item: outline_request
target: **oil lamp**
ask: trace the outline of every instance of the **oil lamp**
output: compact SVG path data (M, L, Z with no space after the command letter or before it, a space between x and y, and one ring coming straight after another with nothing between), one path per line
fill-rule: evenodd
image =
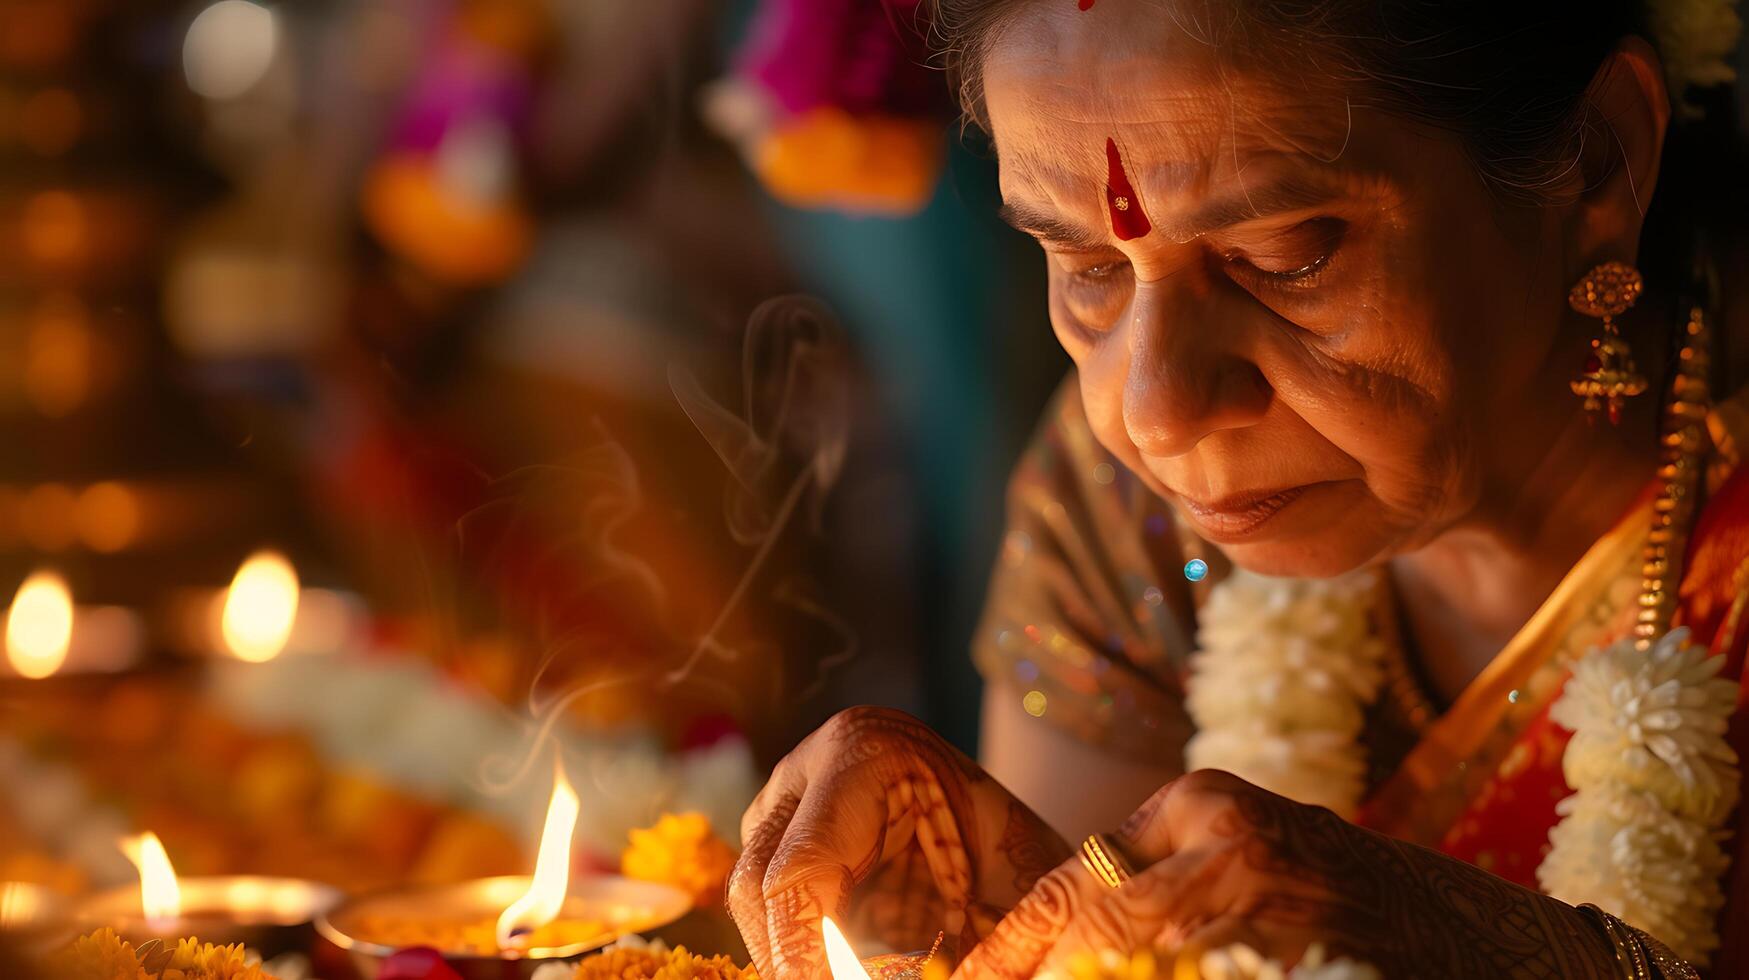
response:
M602 874L575 878L569 874L571 842L580 804L562 769L557 767L533 875L478 879L457 884L392 890L352 900L317 920L319 934L350 954L355 966L366 980L375 980L386 959L403 950L423 948L439 956L463 978L529 977L541 964L574 959L625 935L648 931L674 922L691 909L691 897L675 887Z
M865 959L859 959L839 928L830 917L823 917L821 924L825 951L832 980L922 980L930 972L929 968L941 946L942 937L938 936L933 946L927 951L916 953L879 955ZM944 968L940 975L945 977L948 973Z
M119 842L139 871L139 885L113 889L90 897L75 908L74 918L83 931L108 926L135 946L155 938L169 942L191 937L215 944L241 943L268 959L287 952L308 952L314 938L313 919L339 902L339 892L329 886L302 879L245 875L177 877L158 837L149 832Z

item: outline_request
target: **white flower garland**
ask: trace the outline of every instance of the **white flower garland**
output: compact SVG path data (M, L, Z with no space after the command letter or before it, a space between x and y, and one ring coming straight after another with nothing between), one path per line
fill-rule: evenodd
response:
M1576 792L1556 806L1562 818L1550 835L1551 849L1536 872L1544 892L1568 903L1592 902L1656 937L1690 962L1703 965L1720 941L1713 924L1724 899L1719 879L1729 862L1721 847L1724 823L1740 796L1737 756L1723 737L1736 702L1737 685L1717 676L1724 660L1689 642L1687 629L1676 629L1645 650L1636 649L1631 638L1591 652L1577 663L1549 717L1574 733L1562 760L1565 780Z
M1191 657L1186 707L1198 730L1185 747L1187 767L1223 769L1271 791L1351 816L1366 785L1366 757L1360 738L1365 712L1381 685L1383 645L1373 634L1368 613L1374 579L1368 572L1329 580L1277 579L1237 570L1212 590L1199 618L1198 651Z
M1738 695L1735 683L1716 677L1724 661L1688 641L1688 630L1677 629L1642 651L1629 639L1590 652L1577 662L1550 718L1575 732L1563 758L1564 778L1575 792L1556 806L1562 820L1550 831L1550 849L1536 874L1544 892L1571 905L1590 901L1659 939L1689 961L1703 966L1719 941L1713 921L1724 900L1719 880L1728 865L1721 828L1740 795L1738 758L1723 738ZM1365 572L1328 581L1276 579L1237 570L1212 589L1199 617L1198 650L1191 658L1186 704L1197 731L1185 746L1187 769L1220 768L1289 798L1351 816L1365 790L1366 756L1359 740L1365 712L1380 688L1382 645L1369 626L1374 579Z
M1741 28L1735 0L1656 0L1648 5L1648 25L1662 60L1673 103L1685 116L1698 114L1685 98L1690 89L1726 84L1735 80L1736 74L1730 62L1735 51Z
M1297 965L1289 969L1279 962L1268 958L1242 942L1204 952L1197 964L1198 980L1380 980L1380 972L1369 964L1345 958L1328 958L1322 944L1312 942Z

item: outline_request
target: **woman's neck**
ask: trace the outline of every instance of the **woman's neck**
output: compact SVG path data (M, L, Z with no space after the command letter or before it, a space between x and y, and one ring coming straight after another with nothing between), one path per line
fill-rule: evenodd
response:
M1656 399L1642 396L1618 428L1574 410L1526 438L1516 438L1519 459L1506 461L1502 476L1486 487L1474 516L1425 547L1392 561L1391 570L1423 676L1441 701L1449 704L1525 623L1596 540L1615 526L1656 471Z

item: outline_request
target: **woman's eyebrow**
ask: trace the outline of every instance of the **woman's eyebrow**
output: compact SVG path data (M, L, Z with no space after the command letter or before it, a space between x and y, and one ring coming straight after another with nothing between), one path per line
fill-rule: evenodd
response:
M997 209L998 216L1012 227L1037 239L1042 243L1055 245L1066 249L1088 251L1110 246L1107 235L1032 206L1024 202L1004 201Z
M1328 184L1288 174L1275 182L1258 187L1247 188L1207 203L1181 218L1170 215L1157 216L1156 223L1161 233L1175 241L1186 242L1215 230L1285 212L1307 209L1333 200L1337 195Z
M1203 205L1182 218L1151 213L1157 232L1176 242L1187 242L1215 230L1285 212L1307 209L1334 200L1338 195L1327 183L1293 175L1285 175L1279 180L1257 187L1246 188ZM1110 240L1103 230L1097 231L1022 201L1004 201L996 211L1006 223L1044 243L1072 250L1087 251L1110 246Z

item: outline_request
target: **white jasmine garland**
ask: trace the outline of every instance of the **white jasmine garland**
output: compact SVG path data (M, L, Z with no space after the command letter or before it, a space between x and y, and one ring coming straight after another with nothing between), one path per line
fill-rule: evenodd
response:
M1690 89L1710 87L1731 82L1737 77L1730 61L1736 49L1741 27L1735 0L1656 0L1648 5L1648 25L1664 65L1667 83L1677 109L1687 115L1699 114L1684 98Z
M1724 660L1689 642L1688 630L1676 629L1645 650L1636 649L1631 637L1589 653L1577 663L1549 717L1574 733L1563 758L1564 779L1576 792L1556 806L1562 819L1550 833L1550 850L1537 871L1538 882L1550 896L1573 904L1591 902L1657 938L1687 960L1703 965L1719 942L1713 922L1724 900L1719 879L1729 862L1722 850L1723 824L1740 796L1739 759L1723 737L1736 701L1736 684L1717 676Z
M1643 651L1629 638L1597 648L1578 660L1549 717L1574 732L1563 758L1564 779L1576 791L1557 805L1558 822L1536 876L1544 892L1569 904L1593 903L1661 940L1690 962L1703 966L1720 942L1713 925L1724 898L1719 880L1728 866L1723 825L1740 798L1739 760L1724 737L1737 697L1737 684L1717 676L1724 664L1678 628ZM1371 630L1370 611L1376 580L1363 572L1328 581L1277 579L1237 570L1213 589L1199 616L1198 650L1191 658L1186 705L1198 729L1185 748L1188 769L1219 768L1290 798L1351 816L1365 790L1366 759L1360 739L1365 713L1380 688L1383 645ZM1270 963L1229 949L1202 968L1210 976L1273 977ZM1355 975L1340 971L1302 975L1323 978Z
M1191 658L1186 704L1197 731L1185 748L1188 769L1218 768L1300 802L1325 806L1346 817L1354 812L1366 785L1366 756L1360 741L1366 707L1376 696L1382 677L1383 645L1373 633L1369 615L1375 580L1369 572L1327 580L1278 579L1237 570L1212 590L1199 617L1198 650Z
M1200 980L1381 980L1378 970L1370 965L1345 958L1328 959L1322 944L1312 943L1294 968L1286 968L1278 961L1267 958L1247 944L1237 943L1205 952L1199 959L1197 969Z

